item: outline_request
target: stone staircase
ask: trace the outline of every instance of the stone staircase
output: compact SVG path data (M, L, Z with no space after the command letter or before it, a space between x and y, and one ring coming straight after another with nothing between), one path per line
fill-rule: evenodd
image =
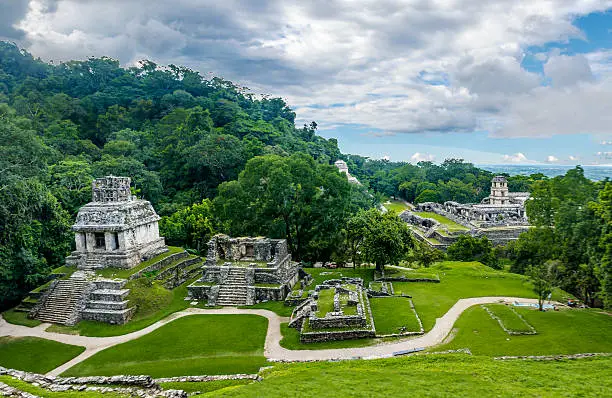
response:
M219 292L216 303L216 305L225 306L242 306L247 304L247 293L248 289L246 281L246 269L242 268L230 268L228 276L224 283L220 285Z
M51 290L46 296L37 311L35 318L43 322L47 322L68 325L74 325L79 319L80 308L84 303L92 288L92 284L87 279L85 273L75 273L70 279L58 280Z
M129 302L126 298L129 293L129 289L123 289L128 280L122 279L98 279L93 282L96 288L91 293L85 307L81 313L82 319L104 322L112 324L124 324L131 318L135 310L135 307L128 307Z

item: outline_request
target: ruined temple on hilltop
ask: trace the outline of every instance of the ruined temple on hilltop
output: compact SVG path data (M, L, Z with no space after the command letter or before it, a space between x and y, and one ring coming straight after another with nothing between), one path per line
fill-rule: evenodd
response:
M349 173L348 166L346 162L342 160L338 160L334 163L340 172L346 174L347 177L349 182L352 183L356 184L361 185L357 178L353 176Z
M143 260L167 251L164 238L159 236L158 222L160 218L156 213L149 201L138 199L131 195L130 187L131 179L127 177L108 176L96 179L92 182L92 201L81 208L77 214L76 221L72 228L75 233L76 250L66 260L66 264L70 266L76 266L81 269L91 269L112 267L121 268L133 268Z

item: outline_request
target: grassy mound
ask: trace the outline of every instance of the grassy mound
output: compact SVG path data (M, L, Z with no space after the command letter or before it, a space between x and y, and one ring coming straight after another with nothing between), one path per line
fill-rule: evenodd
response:
M25 392L32 394L35 396L53 398L127 398L126 396L115 393L106 393L86 391L76 391L54 392L41 388L20 380L7 376L0 376L0 382L1 382Z
M432 328L437 318L443 315L461 298L492 296L506 296L532 298L536 297L532 290L530 281L525 276L495 270L478 262L454 262L450 261L440 263L434 266L430 270L437 273L440 278L440 283L416 282L393 282L394 291L396 295L405 294L413 297L413 302L426 331ZM553 295L553 299L562 300L562 291L556 291Z
M447 228L449 232L464 231L468 230L468 228L451 220L448 218L433 212L416 212L414 213L422 217L434 219Z
M138 319L146 318L171 305L173 297L172 292L163 287L159 281L154 281L148 278L143 277L129 282L125 287L131 290L127 298L130 302L130 306L136 306L135 318Z
M160 386L164 389L176 389L185 391L188 393L194 393L198 392L202 394L227 388L229 387L240 386L252 383L254 380L246 379L239 379L237 380L219 380L204 382L172 382L160 383Z
M612 357L570 361L548 362L522 361L497 361L484 357L472 357L465 355L451 355L443 356L433 355L366 361L345 361L279 365L264 373L263 381L224 391L219 391L219 395L234 397L260 396L269 398L293 396L306 397L335 397L340 396L363 397L381 396L456 397L494 396L507 397L532 396L547 397L570 396L606 396L612 388L612 380L609 376Z
M507 331L518 333L529 333L534 332L534 329L516 312L508 305L500 304L488 304L490 305L483 306L490 311L492 315L499 319L499 321Z
M313 277L313 281L310 286L312 290L315 286L322 283L326 280L335 279L339 279L343 277L348 277L361 278L364 282L364 286L368 286L369 282L373 281L374 275L374 267L363 267L361 268L340 268L336 269L318 268L305 268L304 270Z
M173 254L178 253L184 251L184 248L169 246L168 251L150 259L142 262L137 266L133 268L129 269L106 268L96 271L99 276L109 278L120 278L124 279L129 277L139 271L144 269L157 262Z
M37 373L46 373L70 360L80 354L85 350L83 347L65 344L49 340L33 337L23 337L19 338L9 337L0 337L0 366Z
M267 318L252 315L193 315L176 320L140 338L107 349L95 355L65 372L65 375L73 376L131 374L146 374L155 377L167 377L189 375L248 373L256 373L260 367L266 365L263 350L267 328Z
M28 313L19 311L16 311L13 309L3 312L2 316L8 323L30 327L34 327L40 325L42 322L38 320L28 318Z
M541 312L533 309L517 308L516 311L530 324L537 330L537 335L509 335L500 328L496 320L492 319L480 306L471 308L464 312L455 324L456 334L453 340L448 344L434 349L437 350L468 348L476 355L500 356L505 355L534 355L569 354L591 352L612 352L612 340L609 335L612 328L612 317L597 310L570 310Z
M371 298L370 303L373 315L377 335L393 334L400 333L400 328L404 328L408 332L420 332L420 325L412 309L408 298L400 297L386 297L384 298Z
M398 214L410 208L403 201L395 200L389 200L389 203L383 203L383 206L389 211L390 211L394 212Z

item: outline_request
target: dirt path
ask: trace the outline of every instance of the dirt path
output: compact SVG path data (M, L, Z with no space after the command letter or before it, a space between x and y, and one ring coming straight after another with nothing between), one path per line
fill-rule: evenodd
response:
M537 299L530 299L511 297L479 297L473 298L460 299L447 313L437 320L433 328L425 334L416 338L406 339L395 342L357 348L330 349L322 350L289 350L280 346L281 339L280 324L288 320L271 311L260 309L240 309L229 307L218 309L208 309L190 308L173 314L164 319L138 331L124 335L108 337L93 337L63 334L44 331L50 324L42 324L33 328L8 323L0 317L0 336L27 337L37 337L85 347L85 351L78 356L48 373L53 376L58 375L102 350L143 336L174 320L186 316L202 314L249 314L262 316L268 318L268 325L264 353L269 360L275 361L296 361L350 359L368 359L390 357L396 352L418 348L428 348L442 343L463 311L475 305L505 301L537 302Z

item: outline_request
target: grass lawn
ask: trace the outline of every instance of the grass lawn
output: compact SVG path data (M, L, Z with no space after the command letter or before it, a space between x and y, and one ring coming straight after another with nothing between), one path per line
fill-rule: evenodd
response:
M184 300L187 295L187 286L195 280L201 277L199 275L176 288L171 291L172 299L169 305L159 309L155 312L144 315L136 314L132 320L123 325L113 325L105 323L92 321L82 321L73 327L58 325L52 325L46 330L60 333L75 334L79 334L85 336L102 337L122 335L142 329L164 318L173 313L189 307L191 302Z
M506 329L513 332L532 332L533 330L527 322L522 318L509 306L504 304L490 304L485 306L488 310L492 312L501 322Z
M537 330L537 335L518 335L510 336L500 328L497 322L488 315L484 309L477 306L466 311L455 324L457 331L455 337L448 344L435 348L436 351L449 349L468 348L476 355L500 356L505 355L532 355L565 354L592 352L612 352L612 317L593 309L587 310L574 309L570 310L539 312L541 311L519 308L515 309Z
M43 374L65 363L80 354L85 350L83 347L65 344L49 340L33 337L0 337L0 366Z
M1 382L25 392L32 394L35 396L53 398L118 398L125 397L127 396L114 393L107 393L83 391L76 391L54 392L38 387L26 382L8 376L4 375L0 377L0 382Z
M420 326L414 313L410 307L410 303L408 298L400 297L387 297L385 298L371 298L370 303L377 335L400 333L400 328L405 327L407 332L420 332Z
M444 226L446 226L449 232L460 231L464 231L468 230L468 228L451 220L448 218L433 212L416 212L414 213L420 216L433 219L437 221Z
M187 375L202 375L248 373L256 373L266 362L263 351L268 322L266 318L254 315L193 315L178 319L140 338L106 349L66 371L65 376L113 375L122 374L140 375L145 374L154 377L169 377Z
M269 301L265 302L259 303L249 306L241 306L238 308L251 309L265 309L274 312L280 316L285 317L290 317L294 308L294 307L290 306L286 306L283 301Z
M250 379L239 379L237 380L217 380L205 382L174 382L160 383L160 386L164 389L175 389L182 390L188 393L194 393L198 392L202 394L227 388L236 386L240 386L252 383L254 381Z
M408 206L402 201L390 199L388 203L383 203L383 205L388 211L392 211L397 213L398 214L405 210L409 209L409 206Z
M19 311L16 311L13 309L3 312L2 316L8 323L30 327L34 327L39 325L43 323L38 320L34 319L28 319L28 313Z
M602 358L568 361L541 362L529 361L495 361L490 358L461 355L431 355L366 361L362 360L350 361L291 364L280 364L265 372L263 381L221 392L217 396L242 397L253 396L270 398L277 397L336 397L340 396L363 397L381 396L396 397L535 397L584 396L599 397L608 396L612 388L610 373L612 358Z
M521 275L498 271L477 262L454 262L450 261L437 264L430 269L440 276L440 283L416 282L393 282L394 291L396 295L404 294L412 296L415 307L423 323L423 327L427 331L433 327L436 319L444 314L461 298L489 296L510 296L530 298L536 297L527 278ZM555 291L553 299L562 300L563 291Z
M366 339L346 340L338 341L321 342L311 343L300 343L300 334L298 330L294 328L290 328L287 323L281 323L281 334L284 336L280 343L282 347L292 350L315 350L322 349L345 348L360 347L372 345L382 341L381 339L376 339L372 338Z
M125 279L137 272L159 261L175 253L184 251L184 249L179 247L175 247L169 246L168 251L141 263L136 267L129 269L106 268L96 271L97 275L108 278L121 278Z
M402 277L410 279L439 279L438 271L434 268L425 268L411 269L413 270L393 267L385 267L385 277L391 278L395 277L397 278ZM379 272L376 276L381 276Z
M318 294L317 305L317 317L323 318L329 312L334 312L334 303L335 289L333 288L331 289L324 289L320 290Z
M308 288L314 290L315 286L329 279L338 279L344 277L350 277L361 278L364 282L364 286L368 286L369 282L373 281L375 267L362 267L360 268L339 268L335 269L317 268L303 268L304 271L308 273L313 277L313 281Z

